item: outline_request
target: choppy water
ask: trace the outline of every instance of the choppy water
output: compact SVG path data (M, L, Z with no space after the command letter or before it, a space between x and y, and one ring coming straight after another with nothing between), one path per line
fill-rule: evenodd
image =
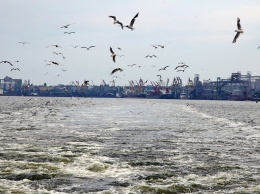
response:
M60 98L0 97L0 193L101 193L105 194L124 193L159 193L260 193L260 110L260 104L253 102L165 100L137 99L120 99Z

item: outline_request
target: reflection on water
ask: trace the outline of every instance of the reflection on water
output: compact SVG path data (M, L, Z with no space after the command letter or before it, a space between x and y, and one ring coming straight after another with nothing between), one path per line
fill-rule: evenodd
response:
M135 99L60 98L0 97L0 193L123 193L260 193L260 168L258 164L260 157L259 137L260 133L260 113L258 104L250 102L206 101Z

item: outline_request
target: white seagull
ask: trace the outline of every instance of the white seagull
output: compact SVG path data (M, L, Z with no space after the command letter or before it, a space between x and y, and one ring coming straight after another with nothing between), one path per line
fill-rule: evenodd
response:
M122 23L118 20L117 20L115 16L109 16L107 17L113 18L114 22L113 20L113 24L119 24L121 27L123 31L123 27L124 27Z
M140 12L138 12L131 21L129 25L123 27L126 27L132 30L134 30L133 25L135 21L135 18L137 18L139 13Z
M116 62L115 59L116 55L110 46L110 51L112 55L111 56L114 62Z
M241 35L240 34L244 32L244 31L241 27L240 23L240 19L238 17L237 20L237 27L238 29L234 31L237 32L234 38L232 43L235 43L237 38Z

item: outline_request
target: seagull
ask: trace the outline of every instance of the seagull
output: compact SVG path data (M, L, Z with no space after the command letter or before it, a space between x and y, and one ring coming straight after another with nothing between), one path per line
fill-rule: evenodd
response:
M56 47L56 48L60 47L58 48L63 48L61 46L57 45L51 45L46 47L48 48L52 46Z
M156 75L160 77L160 81L161 79L161 75Z
M116 62L115 59L116 55L110 46L110 52L112 53L111 57L112 57L114 62Z
M59 65L59 63L54 61L48 61L55 65Z
M156 49L157 49L157 46L155 45L150 45L153 47Z
M156 55L148 55L144 58L150 57L150 58L154 57L158 58L157 57Z
M67 25L62 26L59 28L67 28L71 25L73 24L67 24ZM76 23L72 23L74 24Z
M178 73L180 71L184 72L184 68L183 70L177 70Z
M23 64L24 66L24 64L20 61L17 60L15 61L14 62Z
M62 55L63 59L65 59L64 55L61 53L53 52L53 54L60 55L58 54Z
M135 21L135 18L137 18L139 13L140 12L138 12L131 21L129 25L123 27L126 27L132 30L134 30L133 25Z
M0 63L7 63L11 65L12 67L13 65L11 62L7 61L1 61Z
M20 71L20 69L18 68L13 68L9 71L17 70Z
M119 24L121 27L123 31L123 27L124 27L122 23L118 21L117 24Z
M164 68L159 69L159 71L162 70L166 70L167 67L168 67L170 66L165 66Z
M232 43L235 43L237 39L240 35L240 34L244 32L242 28L241 29L240 20L241 19L237 18L237 27L238 29L234 31L237 32L234 38Z
M116 69L112 70L111 75L118 71L122 72L124 70L120 68L114 68Z
M171 43L169 42L168 44L162 45L156 45L159 47L163 48L169 44Z
M114 22L113 20L113 24L117 24L115 23L119 22L116 18L115 16L109 16L107 17L113 18Z
M80 48L86 48L88 50L93 47L94 47L96 46L91 46L87 47L83 46Z
M257 48L258 50L260 47L260 46Z
M123 27L124 27L122 23L121 22L117 20L115 16L109 16L107 17L113 18L114 22L113 20L113 24L119 24L121 27L123 31Z
M19 42L17 43L26 44L30 44L27 42Z
M72 47L76 48L80 46L81 45L75 45L77 46L71 45Z
M181 67L185 68L184 69L190 66L187 65L185 64L182 65L176 66L175 70L176 70Z
M118 50L122 50L119 46L118 49Z
M133 64L131 65L127 65L132 67L136 65L137 64Z
M76 32L64 32L64 34L69 34L74 33Z

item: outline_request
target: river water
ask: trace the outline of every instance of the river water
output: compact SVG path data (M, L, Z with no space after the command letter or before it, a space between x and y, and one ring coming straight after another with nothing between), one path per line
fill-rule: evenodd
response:
M259 104L252 101L203 101L121 98L116 99L100 98L53 98L31 97L2 97L0 99L0 193L96 193L105 194L124 193L128 194L150 193L154 194L187 193L260 193L260 117Z

